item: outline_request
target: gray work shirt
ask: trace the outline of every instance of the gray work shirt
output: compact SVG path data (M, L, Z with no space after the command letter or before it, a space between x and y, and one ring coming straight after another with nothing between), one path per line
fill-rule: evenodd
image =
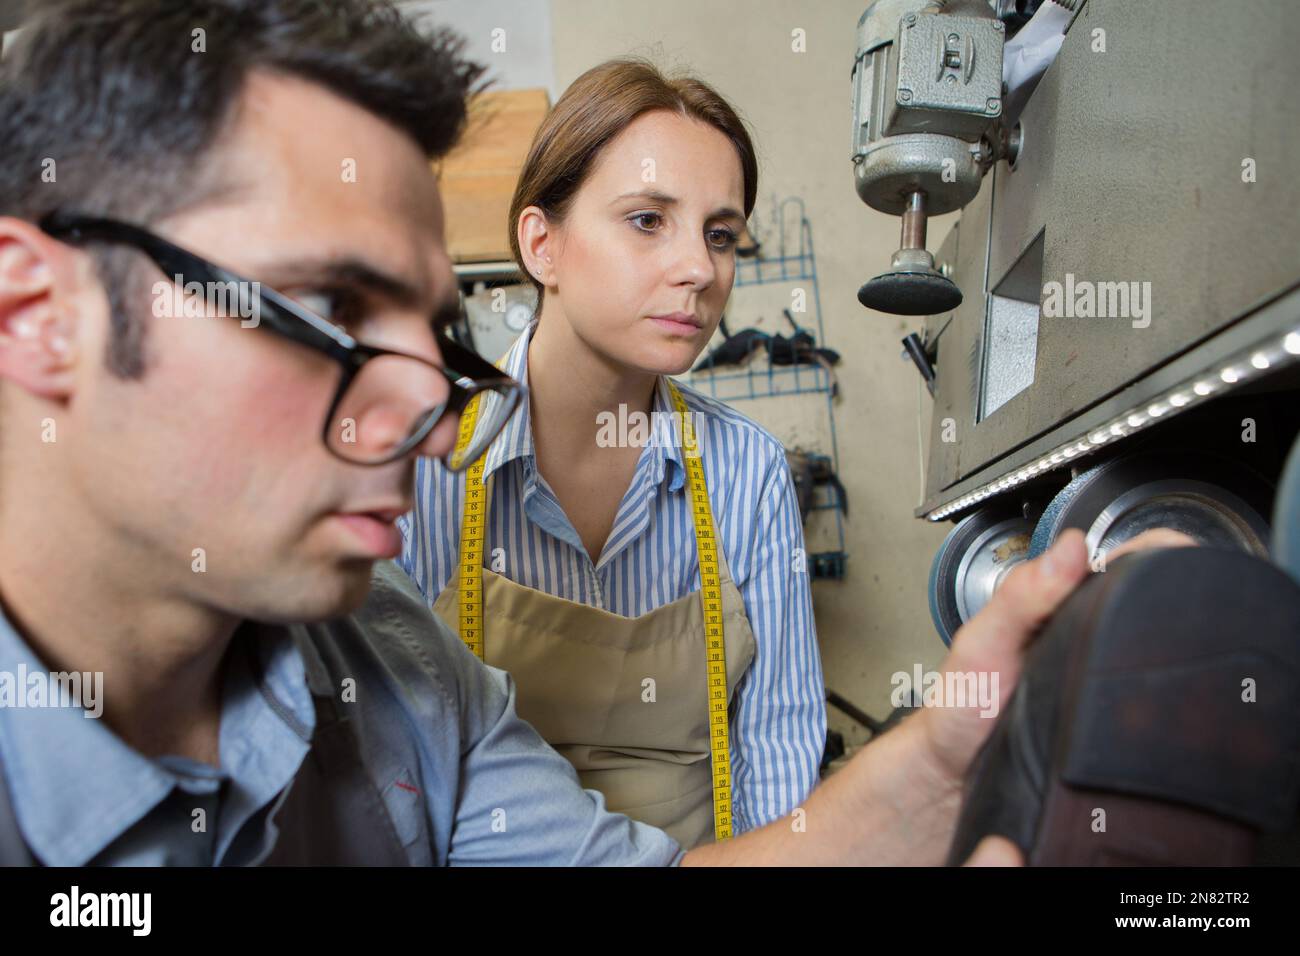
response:
M573 768L516 715L514 684L507 673L481 663L428 608L419 592L396 564L377 564L367 604L352 615L317 624L281 626L248 623L237 631L223 665L219 769L179 756L149 758L132 749L100 719L88 719L80 707L27 706L29 697L14 698L16 677L49 672L0 613L0 692L0 757L14 810L25 841L38 860L49 865L247 865L266 859L278 833L271 818L308 751L316 717L310 689L333 691L356 730L364 761L412 865L666 865L678 863L684 851L665 833L606 810L600 793L583 789Z

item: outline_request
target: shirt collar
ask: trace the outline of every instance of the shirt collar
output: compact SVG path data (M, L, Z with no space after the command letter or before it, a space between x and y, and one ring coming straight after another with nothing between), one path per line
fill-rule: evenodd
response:
M685 468L681 442L682 438L679 425L674 415L675 411L667 378L661 374L657 380L653 406L654 436L654 446L658 451L655 462L654 482L657 486L663 479L669 463L673 466L668 489L673 492L680 491L685 483Z
M673 466L668 489L675 492L683 488L685 477L684 462L681 451L681 437L671 414L674 410L667 378L661 374L657 379L653 404L651 449L652 453L652 479L656 486L663 481L670 462ZM535 448L531 422L530 402L524 398L485 455L483 480L485 484L498 469L516 459L523 459L530 471L535 461ZM503 370L516 380L528 386L528 348L539 322L535 316L511 347L502 361Z
M135 751L101 719L89 717L81 707L0 707L0 747L8 789L25 840L38 859L50 866L84 866L162 803L176 787L187 788L193 782L166 760L154 760ZM291 780L307 750L315 716L299 648L287 633L266 628L250 651L262 655L261 680L254 684L245 666L230 667L232 655L239 655L236 665L245 664L247 651L237 631L223 667L223 697L220 740L222 772L214 771L214 779L233 777L232 802L266 803ZM0 611L0 672L49 675L49 671Z
M530 403L526 395L485 454L483 480L485 484L496 471L507 463L516 459L524 459L530 462L534 459L534 443L531 426ZM517 381L528 386L528 347L537 325L537 318L533 318L508 351L501 364L505 372Z

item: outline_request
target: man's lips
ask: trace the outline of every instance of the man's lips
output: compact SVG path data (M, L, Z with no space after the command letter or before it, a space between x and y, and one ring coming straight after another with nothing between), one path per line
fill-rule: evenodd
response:
M372 511L338 512L333 515L365 549L368 556L380 559L391 559L399 555L403 547L403 536L394 523L402 515L410 511L410 507L377 509Z

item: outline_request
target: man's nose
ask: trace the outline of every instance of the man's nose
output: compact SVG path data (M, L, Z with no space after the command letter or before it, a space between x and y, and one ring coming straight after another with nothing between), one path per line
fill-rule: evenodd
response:
M459 429L460 413L447 412L442 415L428 435L410 454L414 457L425 456L433 458L442 459L449 455L455 446Z
M432 413L446 404L451 398L451 384L443 374L428 370L428 374L404 383L407 393L402 401L426 413ZM411 450L410 457L426 456L440 458L450 453L455 444L460 420L460 413L444 410L427 436ZM437 336L429 325L423 323L401 343L402 350L425 360L440 369L446 369L445 359L439 347Z

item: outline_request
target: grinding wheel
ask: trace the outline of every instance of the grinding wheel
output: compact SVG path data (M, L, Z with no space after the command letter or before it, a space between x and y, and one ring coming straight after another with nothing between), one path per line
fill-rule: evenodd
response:
M1252 470L1229 460L1195 453L1165 452L1137 454L1112 460L1080 473L1053 498L1034 529L1028 557L1040 556L1067 528L1083 529L1091 560L1146 530L1161 527L1183 532L1202 545L1243 551L1263 557L1268 556L1269 528L1265 515L1269 514L1273 488Z

